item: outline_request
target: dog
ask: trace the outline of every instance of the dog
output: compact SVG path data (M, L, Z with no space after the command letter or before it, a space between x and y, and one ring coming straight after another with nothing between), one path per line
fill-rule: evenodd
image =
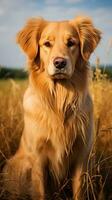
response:
M27 190L28 190L33 200L37 200L54 199L53 195L62 185L64 180L71 180L72 184L72 192L74 200L83 200L83 194L82 189L83 181L83 176L87 171L87 164L93 141L93 105L88 86L88 81L90 76L88 62L89 58L91 54L97 46L101 38L101 32L95 28L91 20L87 17L78 17L68 21L48 21L42 18L33 18L28 21L25 26L17 35L17 42L20 46L27 56L29 75L29 85L24 95L23 103L24 113L24 128L19 147L16 153L7 163L4 172L5 175L10 182L7 185L7 190L13 194L13 199L16 199L16 195Z

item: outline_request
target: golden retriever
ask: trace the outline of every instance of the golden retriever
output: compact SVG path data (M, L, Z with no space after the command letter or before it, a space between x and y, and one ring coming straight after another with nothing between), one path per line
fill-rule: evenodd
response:
M95 28L91 20L85 17L78 17L69 21L48 22L42 18L34 18L28 21L24 28L17 34L17 41L27 56L29 69L29 85L25 93L23 102L24 114L24 128L19 148L14 157L9 160L4 171L10 182L7 185L7 190L13 194L13 199L16 199L15 193L16 195L28 189L32 199L37 200L54 199L52 191L55 193L62 185L64 180L71 180L72 182L73 200L83 200L83 195L81 194L82 182L81 183L82 176L87 169L87 164L88 158L93 142L93 107L91 97L89 93L88 86L89 73L88 60L91 54L99 43L101 36L100 31Z

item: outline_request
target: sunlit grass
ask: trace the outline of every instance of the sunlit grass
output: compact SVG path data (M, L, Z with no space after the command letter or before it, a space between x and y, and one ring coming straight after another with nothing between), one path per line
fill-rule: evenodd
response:
M91 82L90 89L92 94L94 105L95 130L95 141L94 150L91 154L90 160L94 160L92 167L92 174L89 180L90 190L91 193L94 193L96 200L107 200L112 198L111 183L112 185L112 83L107 79L105 75L102 75L98 68L95 73L95 81ZM23 128L23 114L22 101L24 92L27 86L28 82L27 80L14 80L10 79L8 80L0 80L0 169L2 170L6 160L12 156L15 152L18 146ZM2 200L2 193L3 189L1 185L0 195L1 193L0 199Z

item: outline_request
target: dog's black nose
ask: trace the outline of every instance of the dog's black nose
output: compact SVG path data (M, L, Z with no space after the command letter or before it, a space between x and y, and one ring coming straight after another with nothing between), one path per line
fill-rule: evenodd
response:
M58 69L62 69L65 68L65 67L67 63L66 59L61 57L56 57L58 58L55 58L53 62L55 67Z

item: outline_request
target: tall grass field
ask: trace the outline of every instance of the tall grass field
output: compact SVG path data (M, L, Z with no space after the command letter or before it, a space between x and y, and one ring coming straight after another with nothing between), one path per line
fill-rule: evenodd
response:
M93 160L91 167L91 175L88 179L88 193L91 193L91 199L96 200L112 200L112 82L107 78L106 74L102 74L100 69L98 67L94 73L94 80L90 82L90 89L92 96L94 104L94 115L95 123L94 140L93 149L90 159ZM14 155L18 147L20 140L24 124L23 121L23 110L22 103L23 95L28 83L27 79L18 80L10 79L5 80L1 78L0 83L0 200L7 200L4 197L4 189L2 181L2 170L7 160L13 155Z

